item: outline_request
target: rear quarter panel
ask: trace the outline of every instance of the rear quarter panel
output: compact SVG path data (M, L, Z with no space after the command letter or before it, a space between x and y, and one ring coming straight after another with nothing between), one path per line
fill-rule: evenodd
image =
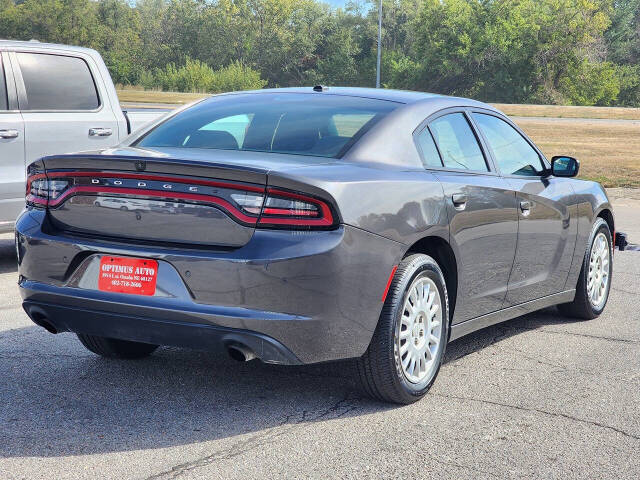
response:
M448 221L442 186L432 173L421 168L401 168L380 164L338 162L329 164L290 170L285 173L275 172L268 174L268 185L308 192L325 198L338 207L342 223L353 226L409 246L427 236L438 236L448 241L449 237Z
M613 215L613 209L608 197L603 187L597 182L582 180L572 180L572 186L575 193L577 216L578 228L576 245L565 289L571 289L575 287L579 275L594 221L603 210L609 210Z

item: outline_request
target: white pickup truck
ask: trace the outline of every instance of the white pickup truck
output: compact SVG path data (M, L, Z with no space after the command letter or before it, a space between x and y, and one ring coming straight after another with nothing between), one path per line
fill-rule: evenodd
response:
M26 166L41 156L105 148L117 145L131 132L167 113L161 110L148 110L137 112L124 112L121 108L111 77L99 53L90 49L43 43L0 40L0 232L13 230L14 221L24 204Z

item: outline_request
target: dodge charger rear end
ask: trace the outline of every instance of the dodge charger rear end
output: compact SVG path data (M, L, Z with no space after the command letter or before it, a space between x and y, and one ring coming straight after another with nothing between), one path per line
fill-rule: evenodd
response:
M575 180L579 162L570 157L555 157L551 163L517 127L493 107L470 100L407 92L315 87L219 95L179 111L110 150L42 158L29 166L26 209L17 221L16 240L23 307L34 322L52 332L74 332L88 349L105 357L138 358L152 353L161 344L203 349L226 348L235 359L292 365L354 358L364 391L378 398L404 404L425 395L438 373L447 342L479 328L554 304L575 317L594 318L604 309L609 291L614 240L613 214L603 189L595 183Z

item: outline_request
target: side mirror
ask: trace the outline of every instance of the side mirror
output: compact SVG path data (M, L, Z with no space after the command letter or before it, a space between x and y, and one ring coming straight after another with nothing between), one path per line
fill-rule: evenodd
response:
M553 175L559 177L574 177L578 175L579 169L580 164L578 160L572 157L566 156L554 156L551 162L552 166L551 170Z

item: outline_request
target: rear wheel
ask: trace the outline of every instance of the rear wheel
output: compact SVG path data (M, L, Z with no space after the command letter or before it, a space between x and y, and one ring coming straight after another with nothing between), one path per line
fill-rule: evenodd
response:
M356 361L359 382L365 393L380 400L396 403L407 404L417 401L425 395L435 380L442 362L448 337L448 299L444 275L434 259L426 255L418 254L406 257L400 264L392 281L375 333L365 354Z
M159 347L157 345L107 338L98 336L82 334L77 334L80 341L87 349L96 354L108 358L131 359L136 359L145 357L149 355Z
M571 317L585 319L592 319L598 317L605 308L608 298L611 284L613 251L613 244L610 230L605 220L598 218L594 224L588 248L584 258L576 288L576 294L573 302L558 305L559 311L564 315Z

